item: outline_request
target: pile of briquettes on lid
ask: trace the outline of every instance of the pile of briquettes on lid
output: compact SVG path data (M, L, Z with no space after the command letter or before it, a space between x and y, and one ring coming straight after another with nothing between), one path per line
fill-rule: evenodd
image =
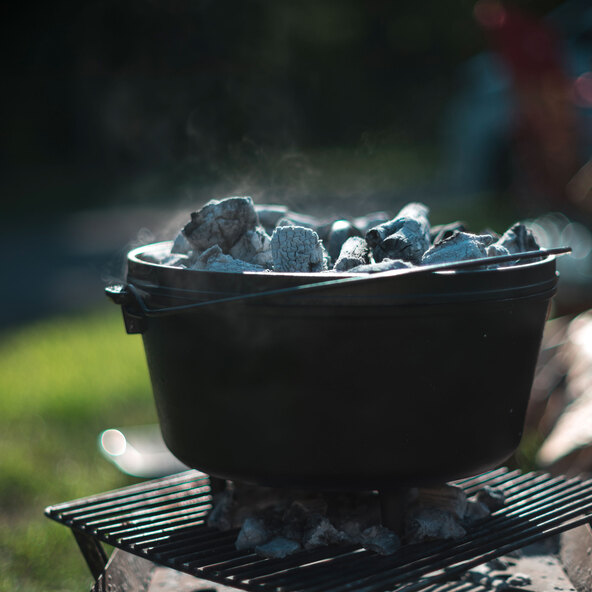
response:
M516 223L501 235L489 230L480 234L472 234L461 221L435 227L430 224L428 207L420 203L408 203L393 218L384 212L374 212L359 218L324 220L291 211L281 205L255 205L251 197L230 197L222 200L213 200L194 213L173 242L171 252L152 260L160 264L196 270L226 272L320 272L373 273L416 266L437 264L538 250L539 246L531 231L522 223Z

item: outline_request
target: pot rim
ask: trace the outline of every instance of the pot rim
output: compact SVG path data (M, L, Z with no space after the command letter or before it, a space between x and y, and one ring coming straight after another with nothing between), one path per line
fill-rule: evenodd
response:
M136 247L128 252L127 257L128 263L158 269L177 270L184 273L188 272L201 275L210 274L221 276L247 276L285 278L299 278L320 281L325 278L336 279L355 277L371 277L375 274L360 272L356 273L348 272L335 272L330 270L322 272L281 272L270 270L259 271L227 272L208 270L198 270L144 260L142 255L169 250L174 241L161 241ZM557 259L556 255L548 255L539 260L519 262L514 265L500 266L492 269L482 268L432 271L433 275L457 275L476 274L476 276L509 273L515 272L518 268L522 270L536 269ZM413 266L419 268L422 266Z

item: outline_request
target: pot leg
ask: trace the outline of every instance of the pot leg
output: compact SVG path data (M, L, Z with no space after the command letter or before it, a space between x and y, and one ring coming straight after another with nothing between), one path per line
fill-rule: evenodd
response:
M407 489L402 488L397 490L379 491L379 495L381 511L381 519L382 525L393 531L398 535L402 535L405 510L408 493Z

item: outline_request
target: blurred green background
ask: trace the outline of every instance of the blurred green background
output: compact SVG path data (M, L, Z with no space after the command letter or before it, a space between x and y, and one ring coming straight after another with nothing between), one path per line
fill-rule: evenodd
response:
M0 590L80 590L91 585L88 571L69 531L43 517L44 506L124 485L131 481L98 456L97 436L104 428L156 421L140 339L125 335L119 311L103 303L103 283L122 276L125 253L131 245L175 234L179 211L186 215L210 198L249 193L259 202L280 202L309 213L362 214L381 207L394 213L404 202L421 199L430 205L434 224L462 218L478 229L486 225L502 231L518 216L538 213L517 208L503 170L482 188L455 187L446 176L446 144L442 136L451 103L465 82L461 74L466 63L488 49L484 35L475 24L472 1L403 3L380 0L305 0L298 2L179 0L93 1L75 4L57 1L36 6L13 2L3 23L2 41L8 62L4 71L0 173L3 210L0 220L0 247L5 255L0 313ZM526 0L512 3L540 17L561 3L549 0Z

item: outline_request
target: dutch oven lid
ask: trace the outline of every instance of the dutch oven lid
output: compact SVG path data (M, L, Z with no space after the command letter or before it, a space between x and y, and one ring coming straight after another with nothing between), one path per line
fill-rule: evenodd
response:
M237 300L255 302L264 300L268 303L290 303L339 305L369 305L398 304L403 302L428 303L520 298L538 294L548 298L554 293L557 281L555 255L569 252L568 248L544 250L526 254L525 260L513 265L491 268L481 266L516 259L518 255L505 256L433 266L417 267L374 274L327 273L302 273L254 272L232 273L193 270L153 263L154 256L170 250L170 241L136 248L128 253L128 270L127 281L159 301L170 299L170 304L194 302L204 305Z

